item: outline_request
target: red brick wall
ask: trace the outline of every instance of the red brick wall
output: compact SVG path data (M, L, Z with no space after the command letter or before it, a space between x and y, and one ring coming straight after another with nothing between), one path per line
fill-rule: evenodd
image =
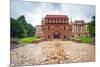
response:
M60 16L56 16L55 18L55 15L53 19L53 15L51 19L51 16L48 16L48 19L46 16L45 18L43 22L44 22L42 25L43 37L46 39L54 39L58 36L54 36L56 35L54 34L58 32L59 36L58 35L59 39L66 39L70 37L71 37L72 31L72 26L70 26L68 22L69 22L69 20L67 16L64 16L64 19L62 15L60 19Z

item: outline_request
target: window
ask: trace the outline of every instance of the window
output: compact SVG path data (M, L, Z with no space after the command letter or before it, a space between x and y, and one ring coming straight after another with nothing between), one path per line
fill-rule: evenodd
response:
M66 19L63 20L66 21Z
M51 20L52 21L53 21L52 17Z
M62 18L61 21L63 20Z
M56 17L55 20L56 22Z
M64 34L64 39L66 39L66 36Z
M49 22L49 17L48 20Z
M79 35L80 37L80 32Z
M59 17L58 20L59 22Z
M50 38L50 36L48 35L49 40Z
M50 26L48 26L48 30L50 30Z
M65 32L66 28L64 25L64 30Z

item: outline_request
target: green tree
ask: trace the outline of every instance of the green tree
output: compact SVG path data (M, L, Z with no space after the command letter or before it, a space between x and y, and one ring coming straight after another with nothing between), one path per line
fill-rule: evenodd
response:
M20 17L16 19L12 18L11 19L10 24L11 22L11 29L10 27L11 31L11 37L22 37L31 36L35 35L35 29L36 31L35 27L34 27L30 24L26 22L24 15L20 16Z
M11 25L10 30L11 32L10 33L11 37L16 37L16 29L15 24L16 26L16 20L12 18L10 18L10 25L11 23L10 27Z
M17 19L17 20L21 22L24 26L26 30L27 34L27 36L31 36L35 35L35 29L36 31L35 27L34 27L30 24L26 22L24 15L23 15L21 16Z
M89 33L91 37L94 37L95 35L95 16L93 16L91 22L90 21L89 25L88 29L89 27Z
M14 37L25 37L26 35L26 31L23 25L23 24L16 20L12 18L11 19L11 36Z
M36 30L31 24L27 24L27 32L28 36L32 36L35 35Z

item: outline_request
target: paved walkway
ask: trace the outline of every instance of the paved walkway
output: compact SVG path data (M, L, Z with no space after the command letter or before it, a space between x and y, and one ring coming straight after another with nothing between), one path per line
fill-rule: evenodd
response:
M81 43L78 43L70 41L46 41L36 44L29 44L25 46L24 46L14 49L11 50L11 65L15 67L15 65L34 65L49 64L54 64L63 63L78 62L86 62L95 61L95 46L93 45Z

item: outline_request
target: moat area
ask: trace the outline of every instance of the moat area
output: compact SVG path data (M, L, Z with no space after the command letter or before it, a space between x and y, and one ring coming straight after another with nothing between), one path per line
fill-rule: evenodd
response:
M74 62L72 63L81 62L91 62L95 61L95 45L88 44L84 43L78 43L70 41L52 40L54 41L44 41L39 43L31 44L25 44L25 46L22 46L17 48L11 49L11 66L15 66L28 65L37 65L48 64L52 64L65 63L69 63Z

